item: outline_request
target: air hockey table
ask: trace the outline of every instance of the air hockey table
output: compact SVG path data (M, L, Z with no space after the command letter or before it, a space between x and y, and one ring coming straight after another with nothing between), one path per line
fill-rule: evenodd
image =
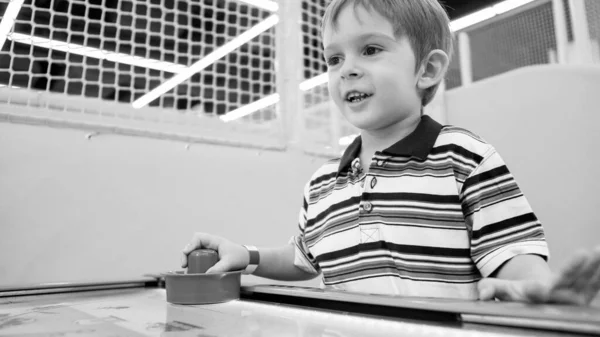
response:
M200 305L175 305L167 302L163 279L158 276L133 280L105 282L44 284L33 286L0 288L0 336L187 336L210 337L233 336L325 336L330 337L373 336L563 336L600 335L600 308L551 305L530 305L518 303L465 301L425 298L410 298L360 294L311 288L282 285L249 284L242 279L240 299L218 304Z

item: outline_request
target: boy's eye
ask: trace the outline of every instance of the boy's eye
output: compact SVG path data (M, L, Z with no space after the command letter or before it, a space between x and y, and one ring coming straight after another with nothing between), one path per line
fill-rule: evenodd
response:
M364 50L364 54L367 55L372 55L376 54L381 51L381 49L377 47L371 46L367 46Z
M340 62L340 58L337 56L333 56L329 58L328 58L326 62L328 66L333 66L339 63Z

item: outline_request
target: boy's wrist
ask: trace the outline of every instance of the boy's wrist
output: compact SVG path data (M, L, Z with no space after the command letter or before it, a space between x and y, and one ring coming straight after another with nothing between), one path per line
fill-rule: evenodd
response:
M260 260L260 255L258 250L257 247L249 245L242 245L247 249L249 256L249 263L246 268L241 272L244 274L252 274L257 268L259 264Z

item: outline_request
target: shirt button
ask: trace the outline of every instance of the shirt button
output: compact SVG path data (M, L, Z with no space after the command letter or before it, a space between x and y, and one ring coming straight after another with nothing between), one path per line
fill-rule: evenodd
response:
M364 208L366 212L371 212L372 208L372 204L370 202L366 202L364 205Z
M378 160L377 162L377 166L381 166L380 167L384 165L384 161L382 160Z
M377 182L376 176L375 178L374 176L371 180L370 187L371 185L371 189L372 189L376 186Z

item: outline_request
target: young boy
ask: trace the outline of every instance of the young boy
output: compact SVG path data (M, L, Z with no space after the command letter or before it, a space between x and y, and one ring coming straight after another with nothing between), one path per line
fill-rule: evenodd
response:
M324 55L328 65L329 93L346 120L361 130L361 134L348 148L340 159L330 161L317 170L304 189L304 204L300 213L299 232L288 245L280 248L260 248L239 245L220 237L198 232L183 251L182 267L186 267L188 254L194 249L207 248L217 250L221 260L208 272L219 272L243 269L258 276L281 280L308 280L321 274L325 287L358 292L415 296L489 300L494 298L519 301L588 304L600 289L600 249L577 255L562 273L553 277L546 262L548 252L542 227L501 158L492 146L464 129L441 125L422 113L422 107L431 100L448 67L452 44L447 14L437 0L333 0L327 8L322 25Z

